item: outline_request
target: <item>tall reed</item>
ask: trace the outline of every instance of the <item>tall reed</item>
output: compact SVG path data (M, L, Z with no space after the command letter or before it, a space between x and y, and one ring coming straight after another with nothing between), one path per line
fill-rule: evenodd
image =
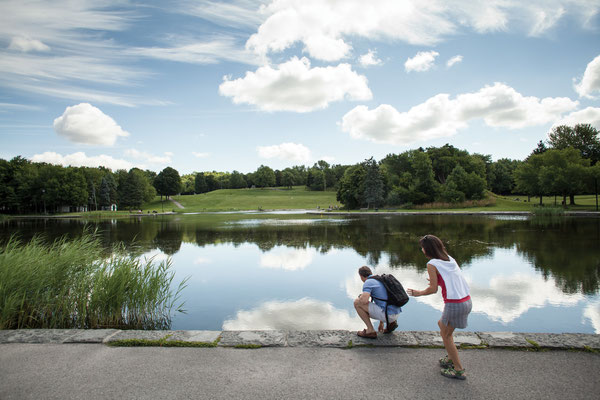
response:
M178 304L181 292L186 287L186 279L173 291L171 287L174 276L170 259L156 264L153 259L143 261L126 253L123 245L116 245L108 258L96 234L87 232L79 238L69 239L65 237L48 244L38 235L25 244L13 237L0 248L0 329L37 328L110 328L133 329L166 329L170 327L173 311L183 312L183 302Z

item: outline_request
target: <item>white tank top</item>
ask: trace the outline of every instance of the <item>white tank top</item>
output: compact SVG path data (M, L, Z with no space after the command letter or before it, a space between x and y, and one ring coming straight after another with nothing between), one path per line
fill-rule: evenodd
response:
M456 302L456 300L462 300L470 295L470 290L468 284L464 278L461 270L455 260L449 256L449 261L445 261L440 259L431 259L427 262L436 267L437 270L442 279L438 279L438 283L442 288L442 294L445 302Z

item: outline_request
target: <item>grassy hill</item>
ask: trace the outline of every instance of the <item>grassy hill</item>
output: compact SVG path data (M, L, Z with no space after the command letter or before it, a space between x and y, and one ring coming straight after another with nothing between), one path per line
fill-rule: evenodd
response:
M190 212L232 211L257 210L284 210L328 208L337 206L341 208L341 204L336 201L336 193L332 191L323 192L306 190L304 186L298 186L291 189L277 188L255 189L224 189L202 194L173 196L173 200L179 202L185 209L180 209L170 201L165 201L162 205L158 197L154 202L146 204L143 208L144 213L155 210L159 212L163 211ZM532 211L539 202L539 198L533 198L527 203L527 196L501 196L491 195L491 199L483 201L481 205L448 205L438 204L422 206L417 209L405 209L401 211L425 211L438 210L457 211L461 210L470 211ZM595 210L595 196L591 195L576 196L576 206L571 206L568 210ZM554 206L554 197L544 197L543 201L545 206ZM561 198L556 199L559 207Z
M306 190L304 186L298 186L291 189L277 188L253 189L224 189L202 194L173 196L172 199L178 202L185 208L181 210L170 201L164 201L164 211L189 212L222 211L261 210L308 209L326 208L341 205L336 199L336 192L332 191L323 192ZM154 202L144 205L143 212L155 210L160 212L162 208L159 198Z

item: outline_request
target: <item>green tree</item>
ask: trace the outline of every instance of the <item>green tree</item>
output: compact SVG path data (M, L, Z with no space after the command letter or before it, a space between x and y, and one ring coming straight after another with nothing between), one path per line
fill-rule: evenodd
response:
M590 160L593 166L600 160L600 140L598 130L589 124L578 124L573 127L564 125L558 126L552 129L548 136L548 142L551 147L555 149L564 149L570 147L578 150L583 158Z
M274 172L271 168L267 166L261 165L255 173L255 182L256 186L261 187L273 187L276 182L276 178Z
M124 208L131 207L140 208L144 202L147 202L152 200L156 194L156 190L150 183L148 176L141 170L137 168L132 168L123 178L123 182L119 181L119 208Z
M186 174L181 176L181 189L180 193L184 195L190 195L195 194L195 174Z
M522 193L531 196L540 196L540 206L544 203L542 197L545 193L545 189L540 180L540 171L543 165L543 154L533 154L528 157L527 161L519 165L514 172L515 184L516 182L515 191L518 193Z
M154 186L157 192L161 197L161 201L163 194L167 199L172 195L180 193L181 189L181 178L177 170L171 167L167 167L161 171L154 180Z
M337 200L341 202L346 208L351 209L359 208L363 204L364 198L366 170L365 165L363 163L348 167L340 181L336 196Z
M196 194L197 193L204 193L208 192L208 186L206 180L205 174L203 173L197 173L195 176L194 185Z
M326 180L324 171L320 169L316 168L312 168L308 170L306 185L310 190L317 191L324 191L326 186Z
M281 181L281 185L290 189L292 188L294 182L292 173L290 171L284 170L282 173Z
M235 170L230 174L229 184L230 188L235 189L246 188L247 184L244 178L243 174Z
M100 188L99 199L100 206L104 207L108 207L112 205L117 203L117 185L112 173L108 171L102 179Z
M577 149L568 147L560 150L550 149L541 155L542 163L539 173L540 183L545 194L561 195L563 198L563 203L566 204L566 195L573 199L575 194L579 194L584 192L588 185L589 177L589 159L584 159ZM574 205L573 200L569 204Z
M364 183L364 201L367 205L368 210L372 206L377 207L381 205L383 201L384 190L384 186L377 162L372 157L364 161L365 169L366 171Z
M488 188L494 193L506 195L512 193L515 186L514 175L514 171L521 161L507 159L503 158L491 164L490 169L492 170L491 179L488 183Z

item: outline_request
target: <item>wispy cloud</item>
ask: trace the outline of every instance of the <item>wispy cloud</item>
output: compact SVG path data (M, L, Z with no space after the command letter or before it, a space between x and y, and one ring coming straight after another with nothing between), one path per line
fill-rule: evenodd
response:
M259 65L262 61L257 55L245 49L243 44L232 37L222 36L202 41L192 38L181 38L171 39L169 46L159 47L138 47L127 50L128 53L132 55L178 62L198 64L213 64L225 61L239 62L252 65Z
M235 0L226 2L205 0L195 1L184 0L180 2L170 10L187 15L198 17L219 25L234 28L256 29L262 23L266 17L260 11L261 5L267 3L269 0Z
M266 159L273 159L273 158L290 161L307 162L311 159L311 152L307 147L301 144L293 143L283 143L279 145L265 146L258 146L257 149L259 156Z
M125 151L125 155L134 159L144 161L151 164L160 164L164 165L170 163L173 153L167 152L164 153L164 156L158 156L147 152L139 151L135 149L129 149Z
M463 61L463 56L461 55L456 55L448 60L446 64L448 68L449 68Z

